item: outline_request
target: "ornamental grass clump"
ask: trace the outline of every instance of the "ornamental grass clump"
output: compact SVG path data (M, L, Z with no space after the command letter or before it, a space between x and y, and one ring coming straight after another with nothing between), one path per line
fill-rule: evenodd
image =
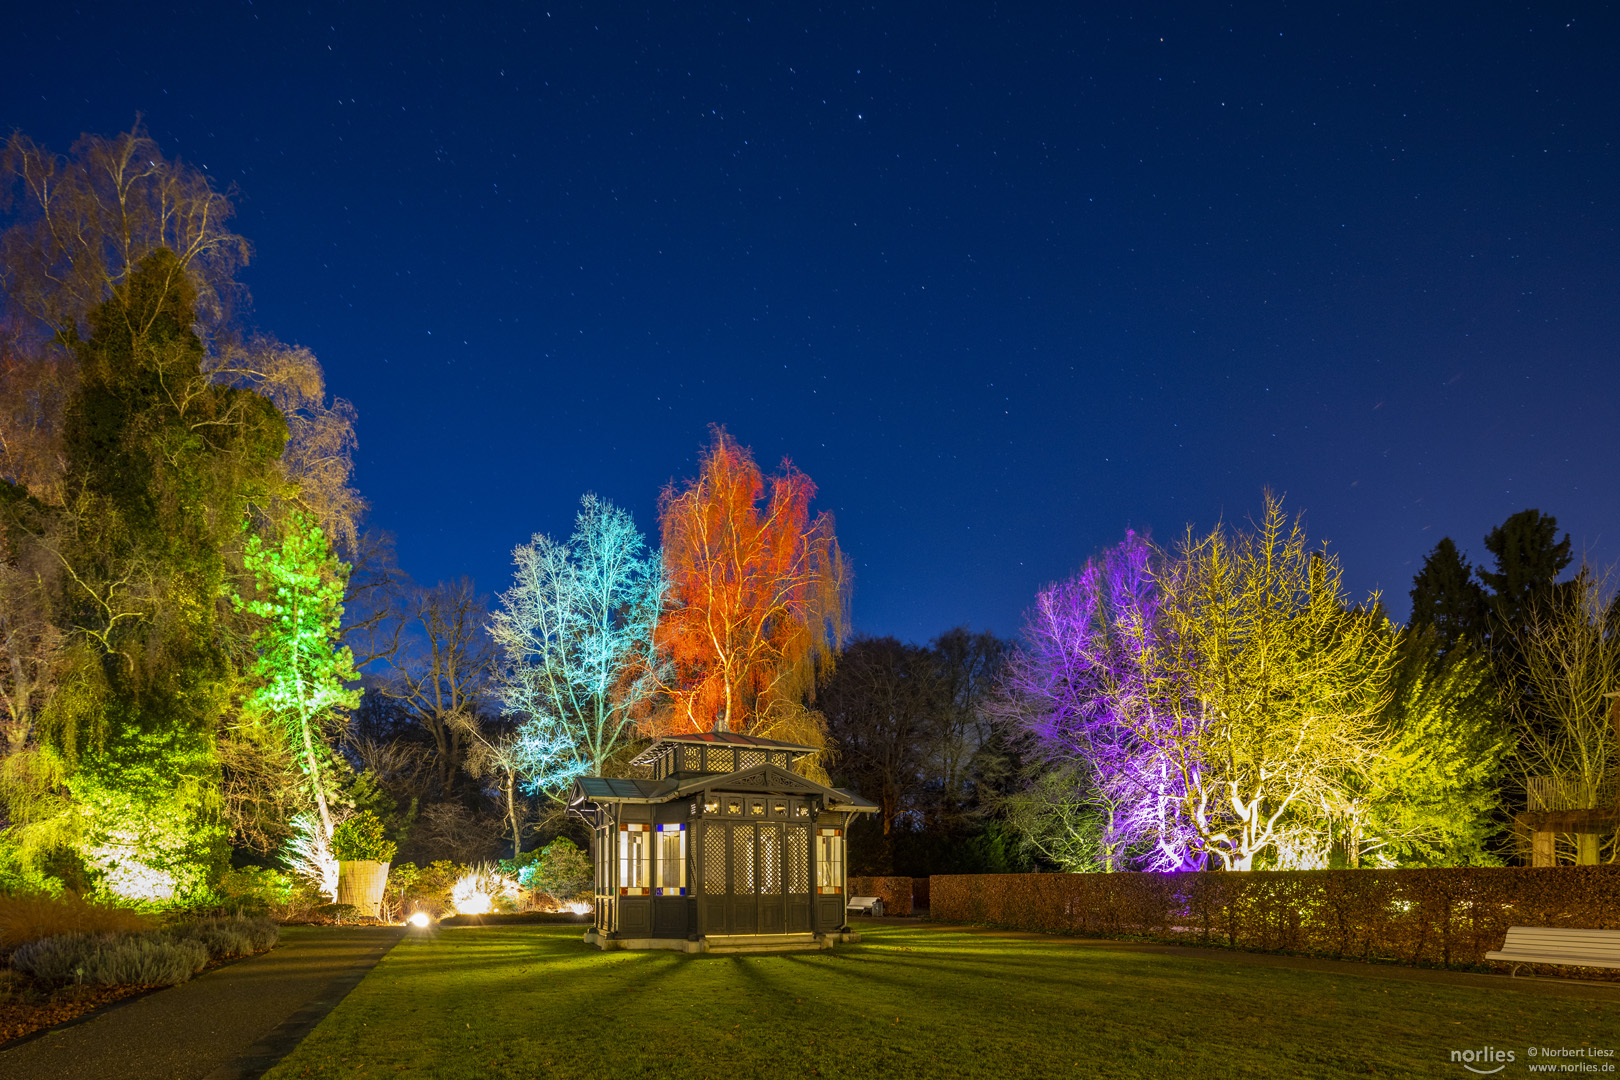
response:
M205 945L213 959L227 959L251 955L274 946L279 939L279 929L273 921L263 918L213 918L180 925L169 930L167 935L175 940L195 940Z
M124 933L151 930L155 921L139 912L116 904L89 901L74 892L65 892L54 896L42 893L0 896L0 951L37 939L72 934Z
M162 934L127 935L109 934L72 934L34 940L19 947L11 956L12 969L42 982L53 984L78 983L101 985L167 986L184 982L208 963L209 949L201 941L190 939L177 940Z

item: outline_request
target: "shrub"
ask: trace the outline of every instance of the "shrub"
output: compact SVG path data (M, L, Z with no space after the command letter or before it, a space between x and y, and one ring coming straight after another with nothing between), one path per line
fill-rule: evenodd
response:
M882 899L885 915L907 916L913 913L913 879L908 877L850 877L848 881L849 896L873 896Z
M467 873L467 869L447 860L439 860L421 868L411 863L402 863L391 867L384 897L386 917L401 919L420 909L437 918L452 908L452 895L456 882Z
M590 857L569 839L560 837L555 839L540 852L538 859L519 869L519 883L525 888L548 894L563 902L589 899L593 891L593 870Z
M931 883L933 918L1049 932L1099 936L1122 935L1180 942L1440 966L1484 966L1484 953L1500 948L1509 925L1620 929L1620 865L1544 868L1450 868L1231 872L968 875L933 876Z
M292 904L298 884L287 874L275 869L255 866L227 871L222 877L218 888L223 908L248 914L261 915L286 909Z
M72 892L63 892L55 896L37 893L0 897L0 949L17 946L35 939L62 935L144 931L153 928L153 919L137 911L115 903L91 902Z
M271 947L279 940L279 928L270 919L214 918L180 925L169 930L168 935L175 940L197 940L207 947L212 958L219 959L247 956Z
M333 855L340 861L368 860L387 863L392 860L396 852L395 842L387 840L384 825L372 811L365 811L346 820L335 829L332 838Z
M19 947L12 955L11 965L14 970L48 983L79 982L102 985L172 985L183 982L206 965L210 953L201 941L187 939L177 940L163 934L70 934L37 939Z
M159 935L139 935L115 939L96 950L85 969L84 981L102 985L174 985L185 981L205 966L209 959L209 950L202 941L166 939Z

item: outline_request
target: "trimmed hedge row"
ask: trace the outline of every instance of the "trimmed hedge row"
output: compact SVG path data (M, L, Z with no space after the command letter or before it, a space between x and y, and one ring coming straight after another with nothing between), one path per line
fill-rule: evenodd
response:
M909 877L852 877L848 878L849 896L873 896L882 899L886 915L907 916L912 914L913 879Z
M1507 928L1513 925L1620 929L1620 865L1574 867L1149 873L949 875L931 877L931 915L933 919L1082 936L1131 936L1189 944L1215 944L1241 948L1415 964L1469 967L1490 964L1483 954L1501 948Z

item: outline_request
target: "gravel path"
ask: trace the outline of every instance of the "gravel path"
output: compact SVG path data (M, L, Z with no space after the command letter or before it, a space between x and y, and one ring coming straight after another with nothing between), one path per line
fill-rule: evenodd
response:
M220 968L176 987L132 1001L79 1024L59 1029L0 1053L0 1078L7 1080L63 1080L71 1077L147 1080L253 1080L293 1048L399 940L403 931L393 928L292 928L283 929L282 944L266 955Z

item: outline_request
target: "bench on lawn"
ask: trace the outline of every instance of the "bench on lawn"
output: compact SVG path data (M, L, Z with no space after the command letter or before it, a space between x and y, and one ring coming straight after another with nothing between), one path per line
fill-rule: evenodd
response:
M883 902L881 898L856 896L850 899L846 907L847 912L864 915L883 916Z
M1514 963L1512 975L1516 977L1518 967L1527 964L1546 964L1572 966L1620 968L1620 930L1535 927L1509 927L1502 950L1485 953L1485 959Z

